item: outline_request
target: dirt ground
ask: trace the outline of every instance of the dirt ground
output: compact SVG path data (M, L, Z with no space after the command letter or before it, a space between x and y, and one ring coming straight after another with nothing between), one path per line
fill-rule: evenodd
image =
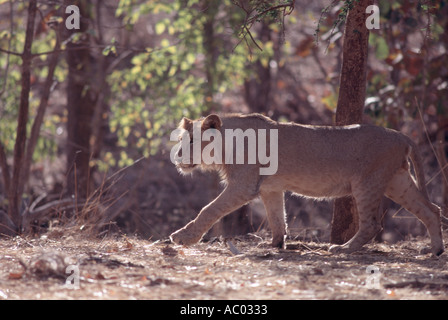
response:
M287 250L269 248L269 236L266 232L227 239L216 239L189 247L176 246L166 241L155 241L123 237L92 239L82 235L72 235L62 230L53 230L38 238L21 238L0 239L0 299L197 299L202 300L225 299L433 299L448 299L448 253L434 259L424 248L430 243L425 237L393 244L368 244L363 251L352 254L329 254L327 243L300 242L289 240ZM448 239L445 233L446 244Z

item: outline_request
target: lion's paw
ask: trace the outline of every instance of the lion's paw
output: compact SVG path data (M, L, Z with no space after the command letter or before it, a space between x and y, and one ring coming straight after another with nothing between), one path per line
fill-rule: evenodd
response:
M334 254L338 254L345 253L347 254L356 251L355 249L348 247L350 246L342 245L332 245L331 247L330 245L329 252L330 252Z
M170 240L175 243L181 245L186 245L186 246L195 244L196 243L201 239L202 235L197 236L190 231L184 228L178 230L170 235Z

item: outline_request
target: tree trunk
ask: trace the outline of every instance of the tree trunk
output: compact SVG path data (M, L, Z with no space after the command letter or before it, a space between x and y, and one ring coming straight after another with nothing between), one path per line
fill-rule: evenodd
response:
M30 82L32 53L31 49L34 36L34 31L35 17L37 9L37 0L31 0L29 3L27 25L25 39L24 50L21 56L22 60L21 85L21 89L18 120L17 129L17 134L14 149L12 176L9 187L9 197L8 215L19 231L20 231L21 220L20 207L21 193L19 193L19 183L22 167L23 169L23 161L27 136L27 128L29 109L29 104Z
M25 187L28 182L29 178L33 155L37 144L38 139L40 136L40 131L43 121L50 96L52 87L54 83L54 75L59 59L60 42L59 35L60 34L59 30L55 30L56 36L56 43L54 49L55 52L49 55L48 73L42 90L39 106L35 115L31 129L29 138L26 145L26 151L23 162L23 169L20 177L18 189L20 195L26 190Z
M67 45L68 83L67 86L67 108L68 112L67 133L67 189L68 193L78 199L86 199L91 191L90 185L92 182L90 178L91 141L92 130L91 126L98 94L93 89L95 86L93 82L95 73L94 66L95 68L94 58L91 56L89 46L90 45L89 36L87 32L87 20L88 4L86 0L75 1L75 4L79 7L81 18L80 30L68 30L68 37L72 37L74 33L81 33L77 41L69 41ZM71 5L73 1L69 1Z
M436 150L438 159L439 159L439 163L441 167L442 179L442 204L444 207L448 207L448 163L446 149L446 134L448 126L448 120L444 115L439 115L439 119L438 124L439 128L436 136L437 140Z
M206 20L204 24L204 29L203 33L204 39L203 43L205 55L205 68L207 84L206 85L206 95L204 103L208 112L217 112L217 106L214 100L214 96L217 85L217 72L216 67L219 54L218 49L218 39L215 35L215 27L216 15L219 11L219 1L204 1L204 5L207 9L204 14L205 14Z
M369 31L366 27L366 20L368 16L366 13L366 7L373 4L373 0L360 0L353 3L347 15L344 36L343 55L338 102L336 113L336 125L348 125L362 122L363 110L365 98L366 86L366 73L368 50L368 43ZM358 216L354 199L351 197L335 199L330 240L332 243L341 244L350 240L357 231L358 227Z
M245 100L251 112L255 112L267 114L270 109L270 103L269 103L271 88L271 70L269 65L264 65L259 61L257 61L253 64L254 74L252 78L245 81L244 86L244 94ZM260 35L259 37L262 42L266 42L271 40L271 31L268 22L262 20L261 25Z

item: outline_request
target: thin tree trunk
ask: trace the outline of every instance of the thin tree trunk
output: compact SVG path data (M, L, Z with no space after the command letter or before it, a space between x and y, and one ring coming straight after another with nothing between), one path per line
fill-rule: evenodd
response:
M217 86L216 67L217 59L219 55L217 41L215 34L215 28L214 24L216 15L219 9L219 1L205 1L204 5L208 7L205 12L206 18L203 34L204 38L203 45L205 49L205 69L207 82L205 104L208 112L216 112L216 105L214 99L214 94Z
M51 91L52 86L54 82L54 75L59 59L59 51L60 47L59 34L58 30L55 30L57 39L54 49L55 52L51 54L49 60L48 73L43 88L39 106L31 129L30 136L26 145L26 151L23 168L19 184L19 193L22 194L25 189L25 186L28 181L32 159L37 142L40 135L40 130L44 117Z
M0 167L2 171L4 187L7 193L8 191L9 193L10 179L10 170L9 166L7 162L7 157L5 149L3 144L0 141Z
M244 86L244 94L245 100L251 112L257 112L269 115L270 105L269 101L271 89L271 70L269 64L265 67L260 61L256 61L252 67L254 70L254 77L245 81ZM265 20L261 22L260 38L263 43L271 40L271 32L269 25Z
M367 6L372 5L374 0L360 0L353 3L353 7L349 11L346 20L343 49L343 59L340 80L340 85L337 109L336 114L336 125L346 125L360 123L362 122L363 111L366 91L366 74L368 51L368 43L369 31L366 27L366 21L367 17L366 10ZM347 242L357 232L358 226L358 216L354 199L350 197L335 200L330 240L332 243L341 244Z
M441 166L442 180L442 203L444 207L448 207L448 163L446 155L446 142L445 138L446 130L443 125L444 120L439 120L439 130L437 134L437 145L436 149L439 162Z
M23 165L23 159L25 151L25 147L27 136L27 126L29 110L30 77L31 73L31 63L33 56L31 51L34 35L35 18L37 7L37 0L30 0L28 8L28 16L26 30L24 50L22 54L21 91L16 139L14 148L13 167L12 177L9 188L9 203L8 212L9 216L18 229L20 230L21 219L20 210L20 202L21 196L19 189L19 184L21 172Z

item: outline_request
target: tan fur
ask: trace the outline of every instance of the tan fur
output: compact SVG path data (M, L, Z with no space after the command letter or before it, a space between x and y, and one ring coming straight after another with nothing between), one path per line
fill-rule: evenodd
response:
M369 125L357 125L337 127L300 125L292 123L278 123L259 114L244 115L235 114L221 116L211 115L204 119L194 121L184 118L179 127L192 133L193 124L199 121L203 130L214 128L220 131L224 138L224 129L278 129L278 171L273 175L259 175L260 164L231 164L193 165L177 163L179 170L185 173L197 168L204 170L218 170L226 183L226 187L218 197L200 211L198 216L183 228L172 234L170 238L175 243L189 245L198 242L201 238L219 219L259 196L264 203L273 238L272 246L282 247L287 233L284 204L284 192L288 190L303 196L318 199L329 199L351 195L355 198L359 214L359 230L353 238L344 245L330 247L331 252L352 252L360 249L364 244L372 239L381 228L379 207L382 195L385 195L401 205L418 217L426 226L429 232L433 254L438 255L444 251L441 233L440 208L429 201L426 191L421 160L414 143L406 136L396 131ZM418 182L418 188L409 171L408 158L412 161ZM202 142L203 149L209 142Z

